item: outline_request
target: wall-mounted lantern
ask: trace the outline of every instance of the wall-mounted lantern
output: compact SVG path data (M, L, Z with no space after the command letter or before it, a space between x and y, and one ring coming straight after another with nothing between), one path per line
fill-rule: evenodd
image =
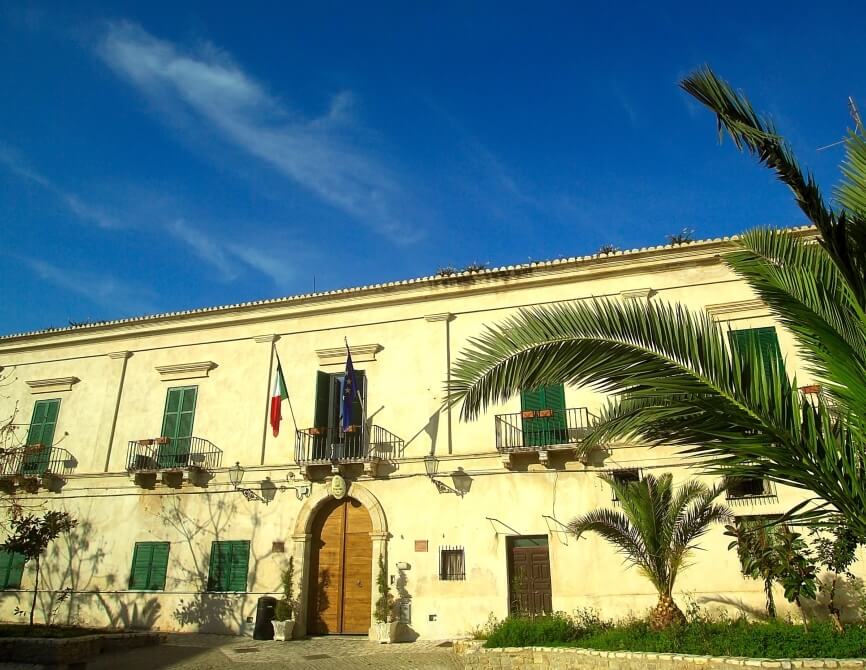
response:
M258 494L252 489L241 486L245 472L244 468L237 461L235 466L228 468L229 479L235 490L241 492L248 501L259 501L267 504L273 499L275 492L275 487L272 483L273 490L269 498Z
M424 457L424 462L426 474L437 489L440 494L445 493L452 493L461 497L468 492L471 485L471 478L461 467L451 475L454 482L454 488L435 478L438 472L439 460L431 453Z

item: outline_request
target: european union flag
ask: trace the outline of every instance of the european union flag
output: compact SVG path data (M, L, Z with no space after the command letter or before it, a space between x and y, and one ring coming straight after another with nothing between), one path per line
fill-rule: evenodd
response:
M347 357L343 382L342 396L341 427L343 432L347 432L353 424L352 423L353 416L352 415L353 403L358 393L354 369L350 351L347 344Z

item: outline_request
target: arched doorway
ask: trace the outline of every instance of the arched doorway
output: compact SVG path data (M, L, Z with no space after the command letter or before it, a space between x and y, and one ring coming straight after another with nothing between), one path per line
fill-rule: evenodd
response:
M308 615L308 633L313 634L367 634L370 627L372 600L372 560L373 548L371 534L373 527L369 513L363 505L354 498L331 499L318 510L312 526L309 580Z

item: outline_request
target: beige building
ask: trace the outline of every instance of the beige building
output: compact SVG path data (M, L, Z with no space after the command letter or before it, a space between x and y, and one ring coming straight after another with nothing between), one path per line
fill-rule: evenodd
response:
M278 592L280 574L292 558L299 601L296 632L365 633L370 629L380 557L400 598L401 636L439 638L463 635L492 615L503 617L512 606L568 611L592 605L609 617L645 610L656 602L651 585L594 535L578 540L563 533L565 523L581 512L615 504L598 473L614 471L624 478L671 470L679 479L690 475L687 464L671 450L615 443L581 461L574 449L604 398L587 388L549 388L525 394L467 424L441 406L449 364L471 336L521 307L602 296L641 301L680 301L731 326L778 342L789 372L808 383L789 334L773 323L764 305L718 261L732 242L712 240L684 245L538 263L10 336L0 338L0 418L14 415L16 448L0 460L0 483L26 507L69 510L80 522L75 532L55 544L43 566L39 607L60 622L230 633L249 632L258 596ZM762 610L762 584L743 579L721 528L714 528L679 583L681 603L686 593L700 604ZM0 618L16 621L15 608L27 604L33 569L6 555L0 565ZM732 507L740 515L779 513L800 497L756 481L735 491ZM349 432L340 430L340 397L348 340L365 404L354 407ZM273 435L268 418L277 354L289 392L278 437Z

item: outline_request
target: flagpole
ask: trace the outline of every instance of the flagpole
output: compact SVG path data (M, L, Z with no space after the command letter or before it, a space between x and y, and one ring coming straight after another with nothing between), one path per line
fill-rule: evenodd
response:
M267 380L267 394L268 403L266 404L267 408L262 435L260 463L262 466L265 462L265 455L267 440L267 434L270 418L270 405L272 377L274 371L273 364L275 353L275 339L271 339L271 348L269 358L269 370Z

